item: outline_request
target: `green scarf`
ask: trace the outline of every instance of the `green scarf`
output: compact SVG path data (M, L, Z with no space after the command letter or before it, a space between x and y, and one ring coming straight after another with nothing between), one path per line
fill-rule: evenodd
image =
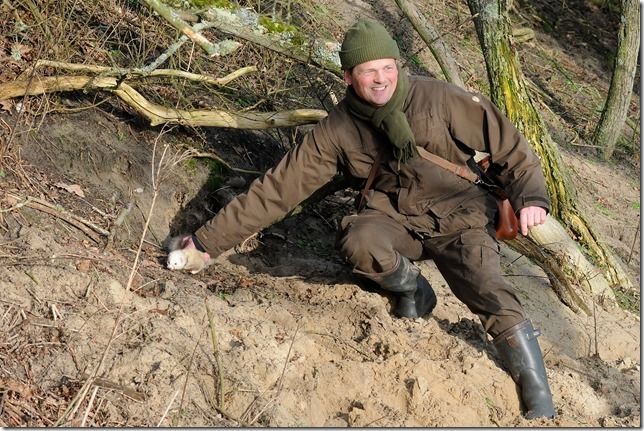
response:
M398 82L395 90L390 100L383 107L375 107L362 100L356 93L352 86L348 86L346 94L346 99L349 106L350 113L356 117L370 122L375 128L384 132L390 142L394 146L393 150L395 158L400 162L405 163L418 155L414 137L405 115L402 111L403 106L409 91L410 84L406 73L399 69Z

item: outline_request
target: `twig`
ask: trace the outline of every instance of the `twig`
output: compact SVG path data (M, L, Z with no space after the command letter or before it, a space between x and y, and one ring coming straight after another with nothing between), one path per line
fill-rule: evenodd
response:
M450 52L448 48L441 38L442 36L438 32L424 16L423 14L419 12L412 2L405 0L396 0L396 3L430 50L438 63L447 81L448 81L462 88L466 88L460 76L456 62Z
M281 389L282 391L283 380L292 349L297 334L299 330L301 325L301 321L299 321L291 340L283 368L279 381L276 397L280 395Z
M218 347L217 335L214 320L206 298L204 298L204 302L210 327L211 335L211 339L213 350L214 355L217 367L218 381L216 389L217 399L217 406L223 409L223 401L224 388L223 385L223 367L221 362L220 353Z
M62 319L62 315L60 313L57 309L56 305L54 303L50 303L50 307L52 312L52 316L55 323L57 320L58 319Z
M597 327L596 308L596 304L594 296L591 291L591 296L593 308L593 312L594 334L594 338L595 352L594 356L595 356L600 359L598 348L598 331Z
M85 396L101 371L111 345L115 337L118 328L123 316L123 310L126 302L124 299L120 304L111 332L106 345L97 364L79 391L70 403L67 408L57 420L54 426L59 426L69 417L73 417ZM141 251L143 240L148 230L150 216L154 208L159 189L159 183L155 182L155 175L154 168L155 158L153 151L152 164L152 181L154 193L152 201L150 205L150 211L141 235L141 239L134 263L130 272L130 276L125 290L128 292L133 280L136 270ZM154 151L156 151L158 141L164 133L165 127L157 136L154 142ZM163 161L163 157L159 161L160 166Z
M352 345L348 342L332 334L311 331L307 331L308 334L310 334L329 337L339 342L352 349L363 356L372 361L375 359L370 354L366 353Z
M96 73L103 77L117 76L118 77L136 77L134 76L148 77L169 76L183 78L193 81L220 86L224 86L235 79L249 73L257 72L257 66L249 66L241 68L221 78L217 78L213 76L199 74L173 69L164 69L148 70L145 68L123 68L86 64L81 64L48 60L40 60L32 67L49 67L79 72L83 72Z
M29 196L23 201L15 203L12 207L11 207L4 209L0 209L0 214L3 213L7 213L21 208L24 206L28 206L32 199L33 198Z
M4 200L15 207L26 206L49 214L61 219L82 231L93 240L99 244L100 238L93 232L96 232L104 236L108 236L109 232L90 221L74 214L66 210L59 205L54 205L41 199L29 196L23 198L17 195L7 192Z
M187 385L194 360L195 354L200 341L203 334L203 331L202 331L195 345L192 353L190 359L186 373L186 377L183 385L181 397L177 413L179 415L181 415L181 410L183 406L184 399L187 388ZM173 419L173 427L175 426L178 419L178 416L175 415Z
M210 56L216 56L221 55L221 51L219 44L214 44L179 17L172 8L164 4L157 0L141 0L155 11L174 27L192 40L203 49ZM236 43L236 47L230 47L234 49L240 44ZM228 49L224 46L220 46L224 49Z
M163 414L160 420L157 425L157 427L160 427L165 418L169 411L179 391L177 391L179 390L175 391L172 397Z
M202 152L195 150L190 150L190 157L201 158L208 158L219 162L223 164L226 168L236 172L251 174L258 175L262 175L263 173L259 171L242 169L243 168L236 168L231 166L224 160L214 153L210 152Z
M106 245L106 249L111 248L116 232L120 227L123 223L131 211L134 206L134 202L130 201L125 208L122 209L114 223L112 228L108 236L107 244Z
M579 143L569 142L570 145L579 147L598 148L603 148L602 146L589 144L583 144Z
M312 209L314 213L315 214L330 228L332 232L336 232L336 228L324 217L316 209Z
M275 403L281 392L283 385L283 380L290 356L295 339L301 325L301 321L299 321L295 331L291 339L291 341L280 377L277 382L277 390L275 394L262 408L249 423L250 427L271 405Z
M167 168L164 164L164 160L169 147L165 145L160 157L156 168L157 172L155 173L156 154L159 138L169 131L164 128L157 136L154 142L153 148L151 172L152 179L153 193L148 213L146 217L142 235L141 236L133 264L130 273L127 284L125 287L126 292L130 292L138 264L145 239L145 235L148 231L150 222L159 193L160 189L162 174L162 170Z
M163 53L154 61L147 66L142 69L148 73L157 68L162 64L180 48L189 39L186 35L182 35L177 42L174 43L166 49L167 50ZM212 27L211 23L197 23L192 27L197 33L205 29Z
M112 390L120 393L136 401L141 402L145 401L145 395L135 390L103 378L97 377L93 379L93 385L104 388ZM83 374L82 378L88 378L91 376L87 374Z
M630 264L634 250L635 244L638 237L641 221L641 217L642 216L638 215L638 223L636 231L633 240L629 256L626 263Z
M84 415L80 425L81 428L85 426L86 421L92 406L96 395L99 388L96 386L93 391L89 401Z
M380 417L374 420L373 420L366 424L361 427L363 427L365 428L370 426L371 425L387 417L387 415L384 415Z

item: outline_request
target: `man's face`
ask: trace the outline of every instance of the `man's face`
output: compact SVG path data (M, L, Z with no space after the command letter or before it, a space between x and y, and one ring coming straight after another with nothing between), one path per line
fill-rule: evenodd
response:
M398 77L398 71L395 59L378 59L359 64L350 71L345 71L344 76L344 80L348 85L352 85L357 95L366 102L377 107L385 105L391 98L397 85Z

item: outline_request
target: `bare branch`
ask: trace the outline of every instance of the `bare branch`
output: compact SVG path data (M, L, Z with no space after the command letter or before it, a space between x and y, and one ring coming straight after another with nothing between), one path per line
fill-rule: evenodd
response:
M140 68L129 69L125 68L114 68L98 65L82 64L45 60L38 60L32 68L46 67L50 67L72 71L88 73L97 73L104 77L115 76L125 76L129 78L139 76L143 77L154 76L168 76L184 78L193 81L216 85L223 86L244 75L258 70L256 66L250 66L239 69L221 78L216 78L212 76L198 74L172 69L160 69L147 71L147 68L140 69Z
M173 9L157 0L141 0L145 3L174 27L196 43L198 45L210 56L218 56L220 53L217 47L183 20Z
M0 100L26 95L37 95L51 92L93 89L100 89L111 91L140 114L149 120L152 126L163 124L179 124L193 126L225 127L243 129L263 129L279 127L287 127L318 122L327 116L327 112L323 110L311 109L301 109L277 112L250 112L242 113L214 110L185 110L170 108L150 102L132 87L124 83L118 83L116 78L106 77L74 76L60 76L35 79L30 83L26 81L15 81L0 85Z
M413 3L406 0L396 0L396 3L429 48L440 67L447 81L457 85L462 88L466 88L460 76L458 67L446 44L442 40L441 36L420 12L416 8Z

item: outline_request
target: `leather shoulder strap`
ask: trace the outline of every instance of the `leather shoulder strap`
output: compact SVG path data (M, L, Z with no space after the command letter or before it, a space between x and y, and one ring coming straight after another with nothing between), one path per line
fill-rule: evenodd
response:
M362 210L366 202L366 197L369 190L379 171L380 167L384 154L384 150L381 149L376 156L362 190L360 194L359 201L357 208L358 212Z
M441 157L429 152L423 148L417 145L417 149L421 157L453 173L474 183L478 183L480 177L474 173L469 167L465 166L458 165L447 160Z
M509 197L505 191L487 176L483 167L478 163L474 163L473 165L479 173L481 175L478 175L471 169L467 166L463 166L455 164L441 157L429 152L421 147L417 146L419 154L425 159L459 176L468 180L477 185L481 186L498 198L501 199L508 199ZM489 166L489 158L482 159L483 165L488 164Z

